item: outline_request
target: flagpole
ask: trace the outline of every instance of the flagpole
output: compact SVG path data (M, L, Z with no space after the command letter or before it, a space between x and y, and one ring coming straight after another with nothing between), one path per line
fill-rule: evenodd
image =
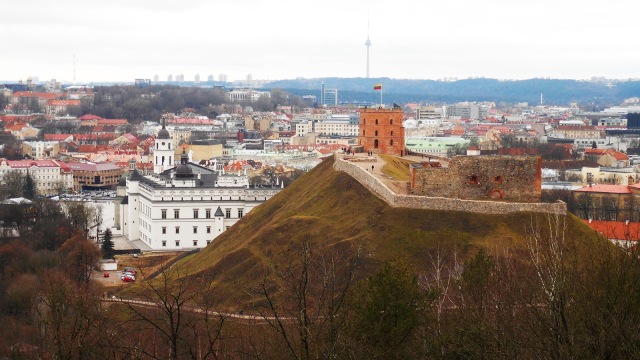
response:
M382 108L382 86L380 89L380 108Z

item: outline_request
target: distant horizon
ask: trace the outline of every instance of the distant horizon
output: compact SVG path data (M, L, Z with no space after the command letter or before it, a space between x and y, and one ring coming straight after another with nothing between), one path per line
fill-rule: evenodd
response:
M311 80L334 79L368 79L374 82L377 80L398 80L421 81L451 82L469 80L476 80L480 79L493 80L508 82L512 82L534 80L565 80L581 82L619 82L640 81L640 77L630 78L614 78L598 77L594 76L589 78L571 78L535 77L515 79L516 78L503 78L479 76L462 78L450 77L436 79L428 78L382 77L370 77L370 78L354 76L326 76L322 77L296 77L272 79L252 79L251 82L269 83L281 81ZM170 81L161 79L157 81L147 77L140 77L129 80L97 80L80 82L76 81L60 80L55 78L51 79L43 79L36 76L32 76L38 79L36 84L44 84L53 80L62 84L73 85L104 84L134 84L136 79L150 80L152 85L156 83L224 83L231 84L239 82L247 82L247 79L238 79L225 81L211 80L202 80L197 81L188 79L181 81L174 80ZM0 80L0 84L17 84L21 82L25 85L29 77L24 79L14 80Z

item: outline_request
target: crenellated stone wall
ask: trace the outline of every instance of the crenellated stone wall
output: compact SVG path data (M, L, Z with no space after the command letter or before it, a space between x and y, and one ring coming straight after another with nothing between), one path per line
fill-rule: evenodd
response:
M527 212L548 213L567 214L567 206L565 202L547 203L533 203L475 200L465 200L452 198L419 196L415 195L401 195L394 192L371 173L360 167L342 159L336 155L334 162L334 169L338 171L344 171L370 190L380 198L393 207L400 207L435 210L462 211L489 214L504 214L516 212Z

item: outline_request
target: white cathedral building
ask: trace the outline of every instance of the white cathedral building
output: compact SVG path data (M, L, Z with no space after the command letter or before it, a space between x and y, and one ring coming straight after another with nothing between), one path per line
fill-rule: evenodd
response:
M248 175L239 173L225 173L222 166L212 169L189 162L188 156L183 152L178 167L174 163L174 150L169 133L164 124L157 135L154 150L154 175L143 176L133 167L126 182L126 191L117 211L118 221L125 237L134 244L141 241L143 250L188 250L205 247L219 235L228 229L252 209L281 191L281 186L265 187L250 187Z

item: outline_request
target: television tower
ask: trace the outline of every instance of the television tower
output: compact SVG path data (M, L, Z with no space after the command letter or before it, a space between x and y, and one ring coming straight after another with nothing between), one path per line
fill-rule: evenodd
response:
M372 44L369 38L369 17L368 15L367 32L367 39L364 45L365 45L367 49L366 68L366 78L369 78L370 76L369 57L369 49Z

